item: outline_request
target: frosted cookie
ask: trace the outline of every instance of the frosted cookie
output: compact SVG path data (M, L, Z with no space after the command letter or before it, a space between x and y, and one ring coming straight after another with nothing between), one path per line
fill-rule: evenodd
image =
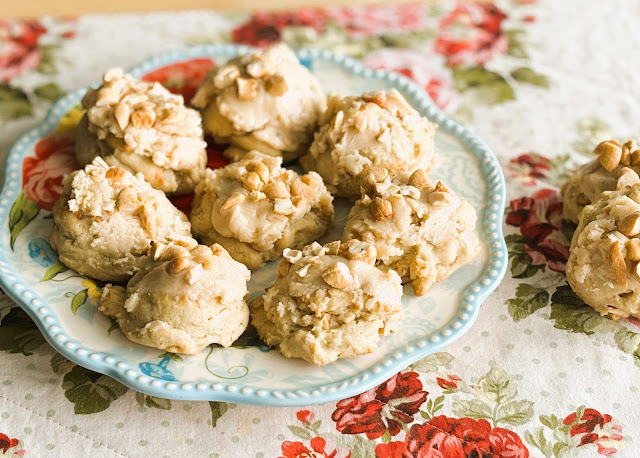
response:
M563 219L570 221L577 225L579 212L587 205L595 201L603 191L610 191L623 188L640 182L640 151L634 141L629 141L622 145L613 139L599 144L593 152L599 157L583 165L574 172L568 182L562 187L563 207Z
M317 80L306 67L300 64L294 53L284 43L268 49L237 57L210 72L192 100L192 105L202 111L204 130L220 143L229 143L233 146L224 153L233 160L241 159L247 151L256 150L274 156L282 156L285 161L295 159L303 153L310 143L320 115L326 107L326 98Z
M434 164L436 160L434 141L436 126L410 106L398 91L392 89L389 93L379 92L366 93L359 97L343 97L334 96L329 99L328 108L321 118L320 125L308 153L301 158L300 163L306 171L313 170L319 173L332 193L338 196L358 198L363 181L372 166L381 166L393 173L404 171L412 171L418 168L429 170Z
M600 313L615 319L629 316L640 317L640 183L617 191L606 191L601 194L599 199L584 208L579 215L579 223L571 242L569 259L566 268L566 276L571 287L582 300Z
M319 175L313 172L300 176L293 171L281 167L282 159L254 151L247 154L244 160L232 163L221 169L207 170L206 178L197 186L190 216L194 235L207 244L218 243L227 249L233 258L253 270L265 262L279 257L285 248L300 248L322 236L333 223L334 212L331 197Z
M301 250L286 250L278 269L278 276L273 286L269 288L264 296L250 303L251 320L260 337L266 344L277 347L285 357L303 359L317 365L325 365L338 359L374 352L381 337L388 335L402 316L401 301L402 291L400 277L393 271L383 272L374 267L376 252L372 245L361 242L345 244L336 241L322 246L315 242Z
M103 281L126 281L138 270L146 256L152 241L168 241L172 240L195 244L190 232L190 224L186 216L174 207L162 192L154 189L139 174L135 176L120 167L110 167L99 157L91 164L65 177L63 181L63 192L53 208L54 227L50 237L50 242L64 264L83 275Z
M343 235L343 241L357 239L373 244L377 253L377 266L383 270L393 269L401 276L404 282L411 282L416 295L423 295L435 282L443 280L460 267L468 263L478 254L480 246L475 232L476 214L471 205L451 191L440 181L434 186L427 178L423 169L412 173L402 173L391 179L385 169L376 167L371 169L363 188L366 192L350 211Z
M249 310L244 298L247 293L247 282L251 274L246 267L232 259L224 249L218 245L210 247L200 245L190 248L177 245L154 243L149 256L142 268L128 283L126 287L107 285L102 290L99 306L101 312L117 320L119 327L129 340L170 352L186 354L194 354L213 343L228 347L246 330L249 319Z
M182 96L173 94L158 83L139 81L123 73L121 69L111 69L104 74L102 86L97 89L90 89L81 102L87 111L79 123L76 144L76 157L81 166L89 163L97 156L102 156L108 164L122 167L134 173L140 172L153 187L169 194L189 194L204 175L207 159L199 111L185 107Z

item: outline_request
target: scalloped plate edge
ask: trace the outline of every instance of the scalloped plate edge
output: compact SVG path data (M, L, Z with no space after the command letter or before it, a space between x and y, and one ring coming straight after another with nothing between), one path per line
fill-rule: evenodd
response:
M451 119L436 107L424 90L404 76L384 70L373 70L365 67L355 59L326 50L302 49L295 52L299 58L328 61L357 76L385 81L401 91L416 109L445 131L460 140L479 160L487 186L487 202L483 214L483 228L488 246L488 261L481 275L463 291L456 315L443 327L425 337L417 339L388 355L366 371L333 383L302 389L269 389L234 383L222 382L185 383L161 381L142 374L139 369L109 354L91 351L65 334L52 308L21 279L6 260L8 247L4 244L0 247L0 286L34 321L49 344L58 352L78 365L112 377L132 389L158 397L183 400L209 400L268 406L298 406L331 402L361 393L379 384L416 361L451 344L469 329L477 317L481 304L500 283L507 269L507 251L502 232L502 221L506 198L505 180L499 163L486 144L465 127ZM7 158L4 187L0 196L0 224L7 225L10 208L21 190L21 165L25 154L37 139L53 130L63 115L79 101L87 88L81 88L62 97L50 109L42 123L22 135L11 148ZM251 47L226 44L222 45L203 45L153 56L130 69L131 74L138 77L161 66L196 57L226 56L230 57L252 51Z

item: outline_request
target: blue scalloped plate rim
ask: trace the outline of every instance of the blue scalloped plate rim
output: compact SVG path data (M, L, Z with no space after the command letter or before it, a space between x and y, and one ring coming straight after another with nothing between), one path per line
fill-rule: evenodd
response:
M185 383L152 379L144 375L136 364L120 361L112 355L93 351L66 335L52 307L25 283L6 260L8 246L0 244L0 286L33 320L48 342L55 350L73 362L88 369L110 376L132 389L154 396L171 399L220 401L267 406L298 406L331 402L361 393L377 385L414 362L451 344L469 329L477 317L482 303L501 281L506 271L508 257L501 224L506 201L505 181L499 162L487 145L467 128L450 118L440 110L420 87L404 76L384 70L373 70L365 67L355 59L326 50L301 49L296 51L301 62L319 60L328 61L357 76L384 81L401 90L416 109L438 125L440 129L457 138L479 159L487 186L487 204L484 209L483 228L487 236L488 260L481 276L463 291L458 310L464 310L465 320L457 314L444 326L434 333L414 341L383 359L367 370L333 383L302 389L282 389L272 390L244 384L227 382ZM0 196L0 225L7 227L10 208L21 190L21 163L32 144L44 135L54 130L62 116L80 101L87 87L69 93L57 101L50 109L44 121L21 136L12 147L8 155L4 187ZM147 59L129 70L133 76L139 77L159 67L188 59L214 55L232 57L252 51L252 47L226 44L222 45L203 45L161 54Z

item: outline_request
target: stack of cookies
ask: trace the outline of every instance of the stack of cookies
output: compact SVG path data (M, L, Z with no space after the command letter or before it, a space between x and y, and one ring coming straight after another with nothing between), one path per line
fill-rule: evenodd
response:
M82 101L86 112L78 128L77 158L86 167L65 178L64 191L54 209L54 229L50 240L64 263L84 275L110 283L103 288L98 310L116 319L125 336L132 341L174 352L192 354L213 343L229 347L251 322L266 345L277 346L284 356L301 358L318 365L374 351L381 337L391 333L402 317L402 283L412 283L414 295L425 295L430 287L473 259L479 251L475 210L440 181L432 182L427 174L437 163L434 141L436 126L421 115L395 90L327 99L317 80L284 44L242 56L208 73L189 107L159 84L139 81L115 68L106 72L101 87L89 91ZM262 297L246 304L249 272L281 257L275 282ZM317 242L334 224L334 196L354 203L341 239L322 245ZM206 169L205 134L228 147L223 153L233 162L217 170ZM172 205L167 196L195 193L189 219ZM285 167L298 159L304 174Z

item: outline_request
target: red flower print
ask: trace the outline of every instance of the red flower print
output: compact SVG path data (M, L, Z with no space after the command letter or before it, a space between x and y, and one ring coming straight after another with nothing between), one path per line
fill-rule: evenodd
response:
M297 442L285 441L281 446L282 456L278 458L350 458L351 454L350 450L343 448L338 449L334 444L321 437L313 437L310 442L310 449L301 442Z
M608 424L612 419L611 415L605 414L603 415L595 409L587 408L584 411L578 423L573 426L570 431L570 435L573 436L580 434L593 432L598 425L601 430L607 422ZM567 425L574 423L576 419L576 413L572 413L563 420L563 423Z
M436 378L436 381L439 386L444 389L457 389L458 385L458 383L461 379L459 376L455 375L448 375L446 379L439 377Z
M234 29L231 34L233 43L238 43L261 47L268 47L277 42L281 41L281 31L288 26L305 26L313 28L316 32L320 33L324 30L326 22L326 13L320 9L304 8L293 11L269 13L263 12L254 13L248 22Z
M524 238L527 252L530 258L530 264L538 266L547 264L551 270L564 274L569 252L569 245L561 229L562 203L559 199L556 191L551 189L542 189L533 194L532 197L525 197L510 201L511 210L506 219L506 223L519 228Z
M75 139L73 135L56 133L52 133L39 140L35 147L35 157L28 157L24 159L22 168L23 178L23 191L27 198L37 203L40 208L50 211L62 192L62 178L67 174L77 169L78 165L75 159L74 153Z
M453 67L464 65L483 66L497 54L504 53L508 50L508 38L501 29L501 24L508 16L492 3L484 2L465 2L457 5L455 9L442 19L439 25L439 34L434 46L435 51L444 55L449 65Z
M369 439L376 439L380 437L387 431L393 436L397 435L402 429L402 425L411 423L414 416L425 401L428 393L422 390L423 386L416 372L404 372L396 375L379 386L357 396L342 400L337 403L332 418L336 423L336 429L344 434L354 434L365 433Z
M156 82L160 83L172 92L183 96L185 104L188 104L200 85L205 76L211 69L215 68L216 64L210 58L197 58L164 66L149 73L142 77L142 81Z
M442 457L451 458L494 458L498 457L521 458L527 458L529 454L528 450L518 435L511 431L501 428L494 428L485 420L475 420L468 418L456 419L438 415L425 424L416 424L411 427L405 438L405 442L393 442L377 445L375 451L378 458Z
M575 412L567 416L563 421L563 424L572 426L569 432L571 437L581 436L577 447L584 446L590 444L596 444L598 453L607 457L618 452L614 446L617 441L623 440L621 425L611 425L612 417L607 414L602 414L597 410L590 408L585 408L579 419Z
M297 419L302 422L308 425L312 423L315 418L314 414L308 410L301 410L296 413L296 415Z
M374 52L365 57L361 63L372 68L389 70L398 72L413 80L425 90L438 107L445 108L458 98L458 94L455 89L455 82L450 70L446 67L443 57L427 50L418 52L418 51L399 49L383 49Z
M28 20L24 21L16 20L0 20L0 42L4 43L0 51L0 82L7 82L23 73L24 71L36 69L40 63L41 51L38 47L39 38L48 30L37 20Z
M0 433L0 449L2 450L3 454L6 454L9 449L18 445L19 441L19 440L15 438L11 438L11 439L6 435L2 433Z
M344 28L349 35L356 37L373 36L395 31L408 32L424 28L425 5L421 3L398 5L384 5L363 7L359 6L351 7L330 7L325 10L328 17L334 22Z
M535 153L527 153L518 156L510 160L509 168L513 177L522 179L524 184L534 186L537 179L543 179L547 178L547 174L551 169L552 160Z

